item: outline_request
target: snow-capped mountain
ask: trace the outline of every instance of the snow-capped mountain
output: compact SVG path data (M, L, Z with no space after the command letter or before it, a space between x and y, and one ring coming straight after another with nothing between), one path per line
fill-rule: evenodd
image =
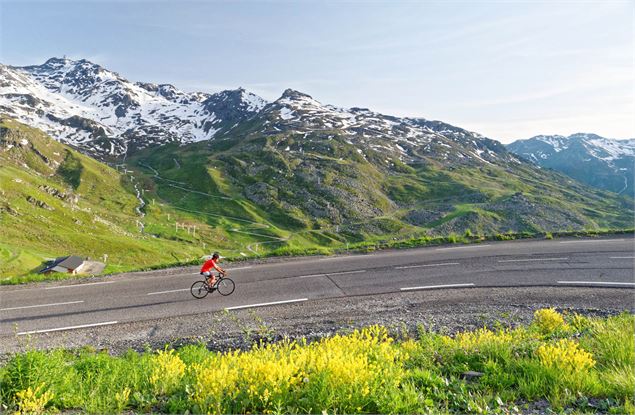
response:
M532 161L540 166L554 169L562 172L576 179L596 187L632 196L634 192L633 184L635 161L635 139L623 140L608 139L594 134L577 133L566 137L559 135L541 135L525 140L519 140L508 145L507 148L514 153Z
M265 106L256 118L261 120L260 133L277 134L281 132L302 134L306 137L309 133L327 135L336 133L344 135L349 143L356 145L361 155L365 148L397 156L403 161L407 162L431 156L438 161L463 164L470 162L484 163L515 160L500 143L477 134L439 121L431 121L420 118L401 118L382 114L363 108L341 108L331 105L323 105L308 95L288 88L279 99Z
M277 100L271 103L241 88L213 94L184 92L169 84L160 85L129 81L117 74L89 61L52 58L42 65L21 67L0 65L0 112L27 124L41 129L60 141L72 145L93 156L120 156L144 148L172 142L185 143L231 136L244 125L259 133L275 134L280 131L306 133L337 133L346 135L352 143L360 147L359 152L363 153L365 148L384 151L399 156L404 162L432 156L436 161L464 164L515 160L500 143L442 122L415 118L402 118L380 114L363 108L345 109L322 104L306 94L289 89ZM261 122L243 123L249 119Z
M97 155L121 155L136 149L173 142L185 143L209 139L258 113L266 104L265 100L242 89L224 91L216 94L186 93L168 84L132 83L116 73L88 61L52 58L42 65L21 67L13 67L0 64L0 113L8 115L30 125L41 129L60 141L73 145L90 154Z

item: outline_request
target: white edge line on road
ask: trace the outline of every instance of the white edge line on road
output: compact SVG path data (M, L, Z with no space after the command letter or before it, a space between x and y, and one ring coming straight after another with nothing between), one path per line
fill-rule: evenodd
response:
M402 266L398 266L394 268L396 269L407 269L414 268L429 267L444 266L461 265L458 263L437 263L435 264L426 264L420 265Z
M64 327L51 329L35 330L22 332L18 332L17 335L26 335L30 334L43 333L59 331L70 330L75 329L102 326L116 324L119 322L115 321L109 321L107 322L81 325Z
M623 282L614 282L594 281L557 281L558 284L582 285L600 285L623 286L631 286L635 287L635 283Z
M438 251L441 250L445 250L464 249L472 249L482 247L488 247L492 245L490 244L473 244L475 245L463 246L456 247L438 248L434 249Z
M301 299L286 300L273 302L263 303L254 304L238 306L228 307L224 309L228 311L240 309L249 308L259 307L272 305L283 304L299 302L307 301L309 299L307 298L299 298Z
M625 256L619 257L621 256L618 256L614 257L608 257L611 259L635 259L635 256Z
M65 302L57 303L44 304L38 305L24 306L5 308L0 309L0 311L5 311L23 309L34 308L43 307L54 306L65 305L83 303L84 301L82 300L80 301Z
M521 262L542 261L551 261L564 260L568 260L568 257L564 257L560 258L545 258L525 259L524 259L502 260L496 261L500 263L517 262Z
M336 275L340 275L351 274L367 272L367 270L356 270L352 271L348 271L329 273L312 274L293 277L294 278L307 278L322 277L326 277Z
M185 288L183 289L179 289L163 291L147 293L147 295L153 295L169 293L176 292L188 291L191 289L189 288Z
M426 286L410 287L406 287L400 288L401 291L420 290L434 289L445 288L453 288L468 287L472 287L476 286L472 283L467 283L463 284L454 284L440 285Z
M588 243L609 242L615 242L624 241L627 239L600 239L596 240L590 240L570 241L561 241L558 243L562 244L583 243Z
M114 281L102 281L104 282L84 283L77 284L71 285L66 285L60 286L46 287L43 289L47 290L56 289L67 288L71 288L82 287L91 285L110 284L116 282Z

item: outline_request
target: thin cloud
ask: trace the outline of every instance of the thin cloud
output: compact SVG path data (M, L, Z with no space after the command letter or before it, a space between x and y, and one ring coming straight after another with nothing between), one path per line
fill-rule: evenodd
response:
M609 88L624 85L624 94L628 94L629 87L632 87L635 77L632 72L631 68L622 68L602 67L604 68L591 69L584 74L576 77L565 84L558 84L536 91L532 91L495 98L470 101L457 104L457 107L468 108L475 108L513 104L525 103L543 100L572 93L578 93L595 90L603 90Z

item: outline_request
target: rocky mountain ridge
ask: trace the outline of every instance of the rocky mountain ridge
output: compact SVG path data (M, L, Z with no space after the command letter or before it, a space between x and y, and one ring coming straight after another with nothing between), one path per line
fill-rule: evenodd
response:
M0 65L0 113L41 129L53 137L97 158L122 157L141 149L175 142L181 144L230 137L244 126L248 129L257 125L260 133L272 135L282 131L306 134L313 132L336 132L347 137L349 142L359 147L358 153L364 154L367 149L378 150L408 163L431 154L438 162L459 164L480 164L501 161L517 161L501 144L475 133L438 121L432 121L421 118L403 118L380 114L364 108L343 108L322 104L307 94L289 89L278 99L271 103L241 88L212 94L197 92L184 92L169 84L133 83L117 74L89 61L52 58L42 65L19 67Z
M365 108L355 107L348 109L322 104L308 95L288 88L279 99L264 107L257 117L263 119L264 126L260 132L266 134L275 134L280 132L309 134L310 133L338 134L343 136L347 142L358 147L358 153L363 155L366 149L373 150L398 158L404 162L412 162L430 155L442 162L458 164L480 164L501 161L511 161L515 159L500 143L486 138L476 133L438 121L432 121L421 118L403 118L377 113Z
M117 74L89 61L51 58L42 65L19 67L0 65L0 113L40 129L64 143L72 145L86 153L95 156L120 156L141 148L173 142L184 143L210 139L237 124L254 116L266 103L263 99L242 89L224 91L214 94L184 92L169 84L133 83Z

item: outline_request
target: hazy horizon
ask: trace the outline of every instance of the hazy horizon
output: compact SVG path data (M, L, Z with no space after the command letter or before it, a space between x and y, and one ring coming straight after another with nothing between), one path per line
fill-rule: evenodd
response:
M364 107L386 114L440 120L506 143L538 135L592 133L608 138L625 139L635 138L633 10L635 3L628 1L583 2L388 2L204 2L165 3L106 1L69 2L0 0L0 62L14 66L37 65L52 57L86 58L132 81L171 83L181 90L211 92L242 87L272 102L288 87L309 94L322 103L345 107Z

